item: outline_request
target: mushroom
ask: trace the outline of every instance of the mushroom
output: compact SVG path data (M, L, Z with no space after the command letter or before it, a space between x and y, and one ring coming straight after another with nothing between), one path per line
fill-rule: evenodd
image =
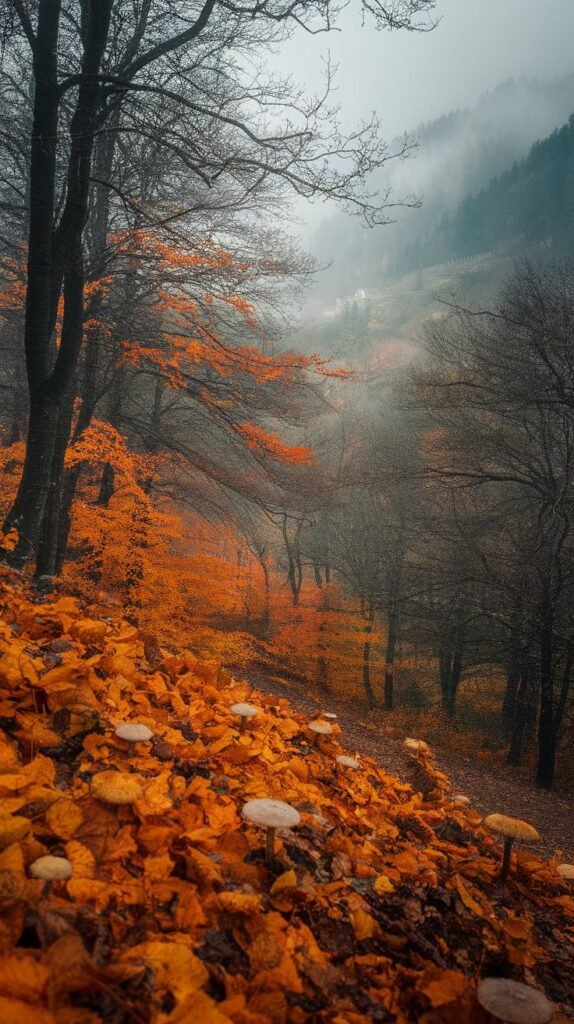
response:
M240 717L240 732L244 731L249 719L255 717L259 714L259 709L256 707L248 703L237 703L232 705L230 709L233 714Z
M115 732L116 737L130 744L134 744L134 752L138 743L149 741L153 738L153 734L152 730L142 723L131 723L121 723L116 727Z
M483 825L497 835L503 837L504 841L503 857L499 877L503 883L506 879L510 867L511 849L514 839L522 842L533 842L539 840L540 836L536 829L522 820L495 813L487 816L483 821Z
M143 791L139 779L135 776L128 773L107 770L95 775L91 782L91 791L93 796L105 803L116 805L127 805L132 804L143 796Z
M557 870L558 874L564 879L568 881L574 881L574 864L569 864L566 863L558 865Z
M282 801L268 798L250 800L242 807L242 816L248 821L267 828L265 858L267 863L271 862L274 856L275 836L277 828L292 828L300 824L300 813L290 805Z
M336 757L336 764L353 770L357 770L360 766L359 761L349 756L345 755L340 755Z
M338 719L338 715L336 713L328 712L324 712L323 714L323 718L325 719L334 721Z
M29 865L29 872L32 877L43 880L45 883L43 891L43 896L48 896L51 890L54 881L61 881L69 879L73 873L73 868L71 863L67 858L50 855L45 855L38 858Z
M463 794L455 794L452 798L452 803L461 806L469 806L471 802L467 796Z
M329 722L322 720L312 720L308 725L308 730L314 733L313 744L316 745L319 735L330 735L333 730L331 725Z
M430 753L432 748L424 741L410 737L406 737L403 743L403 747L411 754L426 753Z
M505 1024L547 1024L551 1021L554 1014L552 1005L543 993L539 990L530 986L504 978L487 978L480 981L477 988L477 998L481 1007L497 1021L501 1021Z

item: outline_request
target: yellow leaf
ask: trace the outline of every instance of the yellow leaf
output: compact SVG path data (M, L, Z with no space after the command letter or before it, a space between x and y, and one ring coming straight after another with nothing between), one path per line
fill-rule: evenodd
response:
M371 938L378 932L378 925L375 919L367 912L359 908L351 913L351 919L357 940L361 941L365 939Z
M380 895L394 891L394 887L389 878L385 875L381 875L374 880L373 887L374 892Z
M278 877L271 888L271 894L273 895L285 889L294 888L297 886L297 878L294 870L292 868L278 876Z

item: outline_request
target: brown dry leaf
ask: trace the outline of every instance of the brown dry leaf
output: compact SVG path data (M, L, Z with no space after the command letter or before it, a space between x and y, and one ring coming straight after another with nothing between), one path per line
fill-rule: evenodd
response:
M54 834L60 838L67 840L71 839L83 823L84 818L78 803L70 799L55 801L47 811L45 817L46 822Z
M482 918L486 917L484 908L478 900L473 894L473 888L468 881L464 881L460 875L456 875L454 879L454 883L457 891L464 905L477 916Z
M437 1008L460 999L469 987L469 981L462 973L452 970L444 970L434 969L432 979L419 989L429 1000L433 1008Z
M207 982L209 976L205 967L196 955L185 946L175 942L151 940L135 946L125 951L118 960L118 966L139 967L148 967L153 970L155 991L159 993L170 992L177 1002L183 1002L198 989Z
M259 894L236 891L220 892L211 904L219 911L228 913L249 915L256 914L261 908L262 898Z

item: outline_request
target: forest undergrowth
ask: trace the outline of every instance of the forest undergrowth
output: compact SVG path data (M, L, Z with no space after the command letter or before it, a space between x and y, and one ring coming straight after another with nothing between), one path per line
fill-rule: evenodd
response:
M125 619L121 607L86 605L66 593L44 595L3 569L0 680L1 901L0 1018L7 1024L176 1024L180 1022L254 1024L313 1021L334 1024L485 1021L476 999L477 982L486 975L504 976L540 988L555 1005L557 1022L573 1014L574 964L569 952L574 934L574 898L557 871L560 854L548 863L519 847L505 885L499 879L501 848L472 808L455 804L449 779L437 769L432 753L406 757L402 780L369 756L360 757L356 768L335 761L346 749L345 729L318 736L286 699L256 691L215 661L200 661L190 650L168 653ZM263 830L241 816L245 802L266 797L288 802L301 816L297 827L278 832L270 853ZM48 854L68 862L68 879L37 880L32 865ZM119 723L146 725L152 738L131 744L114 735ZM242 730L230 706L247 700L259 710Z

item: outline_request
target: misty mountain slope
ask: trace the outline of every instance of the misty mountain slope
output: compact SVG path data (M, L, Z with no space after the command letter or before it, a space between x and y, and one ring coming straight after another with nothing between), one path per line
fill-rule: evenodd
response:
M574 110L574 74L555 83L509 82L483 97L473 111L455 111L420 128L420 156L397 168L404 188L426 181L427 197L421 208L402 211L397 223L367 234L341 218L326 221L318 233L319 249L330 250L333 265L322 274L309 303L302 330L297 334L298 344L346 361L386 367L409 358L422 334L424 321L445 311L443 303L456 296L466 302L486 303L493 298L511 269L514 259L528 256L537 262L571 253L574 248L574 117L568 112L564 123L533 144L525 139L534 124L552 123L559 112ZM526 102L529 118L517 116ZM523 148L522 158L511 156ZM344 222L347 235L340 234Z
M507 172L513 164L526 158L535 140L548 136L567 121L574 108L574 73L551 81L510 81L485 94L472 109L456 110L415 129L420 145L411 159L388 165L384 183L390 183L397 198L415 196L423 202L419 208L395 210L396 223L367 232L347 217L337 215L324 220L315 233L312 249L319 262L331 263L330 268L321 274L307 304L312 313L339 300L350 299L359 288L379 290L383 283L421 265L430 265L442 259L461 254L458 250L447 255L445 242L460 204L489 186L491 181ZM461 252L467 256L477 251L465 249Z
M434 242L426 253L422 249L423 265L434 262L435 255L454 258L505 246L512 250L529 250L538 245L560 255L571 252L574 241L574 114L567 124L533 146L527 158L513 166L501 176L494 179L478 195L467 197L461 204L454 217L438 226Z

